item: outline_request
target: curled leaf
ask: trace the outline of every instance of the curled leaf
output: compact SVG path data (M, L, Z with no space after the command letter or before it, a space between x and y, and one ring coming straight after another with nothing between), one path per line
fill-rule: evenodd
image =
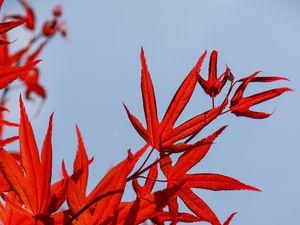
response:
M250 110L250 106L251 107L265 101L269 100L278 96L288 91L292 91L292 89L284 87L280 88L277 88L266 91L259 93L246 97L243 96L244 92L246 88L250 82L270 82L280 80L286 80L285 78L279 77L256 77L259 73L259 71L248 77L241 80L242 82L236 91L230 102L230 111L237 116L241 116L258 119L268 118L271 114L263 112L259 112Z

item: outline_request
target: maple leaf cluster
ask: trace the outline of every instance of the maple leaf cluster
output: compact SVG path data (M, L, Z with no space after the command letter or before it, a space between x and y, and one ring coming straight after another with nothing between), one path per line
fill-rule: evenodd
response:
M45 87L40 82L40 70L36 65L41 54L45 47L54 36L59 33L65 38L67 38L67 33L65 24L62 20L62 7L58 5L59 6L54 7L51 18L45 21L39 31L36 27L36 17L34 11L26 0L19 0L20 6L24 9L24 14L8 14L3 17L2 25L0 29L0 66L3 71L1 74L5 74L6 70L14 68L15 72L6 77L1 80L0 87L5 89L1 98L1 104L2 106L9 90L12 89L8 84L17 79L21 82L21 86L25 86L25 96L27 100L35 100L32 96L34 94L43 100L46 98L47 94ZM13 44L9 38L7 32L8 31L18 27L23 28L24 32L30 33L31 38L25 46L14 52L10 52L9 45Z
M87 154L81 133L77 125L76 130L78 144L72 172L66 170L64 160L62 164L62 178L52 183L52 133L53 113L50 117L48 128L41 150L39 151L31 124L28 118L22 98L19 96L20 108L20 122L16 123L5 120L4 115L6 108L5 99L13 81L19 79L25 86L25 98L31 101L31 92L43 98L46 98L46 91L39 82L38 58L45 46L56 33L60 33L66 38L65 24L59 19L62 15L62 6L56 6L53 11L53 18L45 22L40 32L35 35L35 13L26 0L18 0L26 13L7 15L0 25L0 89L2 89L2 98L0 112L0 193L2 199L0 203L0 223L7 225L20 225L24 224L41 225L71 225L131 225L149 222L159 225L167 223L175 224L180 223L207 222L213 225L229 225L236 212L232 213L225 222L221 222L212 209L195 193L192 189L205 189L213 191L228 190L242 190L261 191L257 188L249 185L228 176L214 173L190 173L191 168L200 163L209 151L217 137L225 130L226 126L221 127L204 139L193 141L200 131L220 116L227 113L250 118L261 119L269 117L269 113L253 111L251 107L292 90L285 87L272 89L245 97L244 93L249 85L258 82L266 83L287 79L279 76L259 76L259 72L237 80L228 66L222 74L218 77L217 68L218 51L211 52L209 63L208 80L204 78L201 68L205 60L207 52L203 54L181 84L171 101L162 120L158 118L155 93L143 49L141 51L141 88L146 125L142 124L129 110L124 104L129 120L137 132L145 141L145 145L134 153L129 149L125 159L111 169L107 173L88 194L87 189L89 168L93 161ZM202 88L212 101L211 108L178 125L175 125L197 87ZM8 39L7 31L22 26L34 34L26 47L14 53L10 53L8 47L13 43ZM3 126L15 127L19 130L16 136L3 138ZM136 195L132 201L124 201L123 196L130 183ZM7 144L19 141L19 149L15 152L7 151ZM187 207L189 212L182 212L177 202L180 198ZM158 190L158 183L166 184L162 190ZM223 97L217 97L222 91L226 92ZM40 41L38 47L32 51L33 46ZM153 154L157 156L156 160L151 161ZM161 170L163 178L158 177ZM4 2L0 1L0 8Z

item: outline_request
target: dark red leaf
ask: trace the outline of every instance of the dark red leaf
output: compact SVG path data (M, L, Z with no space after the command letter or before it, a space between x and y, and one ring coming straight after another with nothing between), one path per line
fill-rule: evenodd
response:
M237 116L243 116L251 118L260 119L266 118L270 116L272 114L262 112L258 112L250 110L250 107L260 103L276 97L288 91L292 91L292 89L288 88L277 88L256 94L246 97L243 96L245 90L248 84L253 81L256 82L268 82L280 80L284 80L286 78L278 77L258 77L256 80L256 76L259 72L259 71L246 78L242 79L242 82L236 91L230 102L230 111Z
M209 69L208 79L207 81L202 78L200 74L197 77L199 83L207 94L212 98L212 99L218 95L226 83L229 78L229 76L231 72L229 68L227 67L224 73L218 78L217 77L217 61L218 53L215 49L211 54L210 56Z

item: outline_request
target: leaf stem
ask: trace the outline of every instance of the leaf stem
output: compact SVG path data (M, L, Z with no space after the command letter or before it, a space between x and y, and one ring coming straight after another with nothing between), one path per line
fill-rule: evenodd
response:
M148 170L153 166L160 162L161 159L165 157L170 155L172 153L167 153L169 154L166 154L163 156L157 159L152 163L143 169L138 172L139 173L135 173L127 178L127 182L133 180L135 178L136 178Z
M150 180L160 182L168 182L168 180L155 179L146 177L141 175L137 177L139 178L143 178L147 180Z
M153 146L151 150L144 161L137 171L134 173L136 173L140 172L146 163L149 159L154 150Z

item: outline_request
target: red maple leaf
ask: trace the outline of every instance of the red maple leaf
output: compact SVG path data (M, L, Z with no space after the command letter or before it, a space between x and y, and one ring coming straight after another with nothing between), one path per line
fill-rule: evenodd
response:
M262 112L258 112L250 110L249 108L260 103L276 97L288 91L292 91L292 89L284 87L280 88L277 88L266 91L259 93L246 97L243 96L244 92L246 88L250 82L269 82L281 80L287 80L286 78L280 77L255 77L261 72L259 71L248 77L239 80L241 83L235 93L230 102L230 111L234 114L238 116L251 117L249 118L261 119L269 117L272 114Z
M70 176L66 175L69 179L66 196L69 207L68 212L63 215L67 221L72 221L76 219L81 224L92 224L96 223L98 224L102 223L108 219L108 217L112 216L118 208L126 185L128 175L132 170L137 161L147 149L149 145L146 145L135 154L133 156L129 150L128 157L110 170L91 192L90 194L86 195L86 188L88 176L88 168L89 162L83 140L78 128L77 126L78 147L74 164L74 172L75 176Z
M167 156L161 159L160 164L162 170L168 181L168 188L181 182L185 181L184 186L178 191L178 195L189 209L197 215L200 219L208 222L214 225L222 225L215 214L205 202L192 191L192 188L200 188L214 191L225 190L250 190L259 191L259 189L245 184L233 178L219 174L208 173L188 174L187 173L190 169L201 161L206 155L215 139L226 127L223 127L206 138L200 141L198 146L183 153L173 167L171 158ZM177 217L178 209L177 197L171 198L168 204L174 223L177 222L176 217Z
M217 64L218 52L215 50L211 53L210 58L208 76L208 81L204 80L200 74L201 72L197 75L197 78L199 83L207 94L212 98L212 104L214 108L214 98L219 94L229 78L233 77L229 68L227 66L225 72L219 77L217 77ZM205 56L207 52L205 50L204 56Z
M161 151L176 152L184 151L191 147L191 145L184 143L175 143L196 133L197 133L217 117L227 105L227 101L225 101L219 106L196 116L176 127L174 127L175 123L189 101L191 97L198 79L196 76L199 72L201 66L205 56L205 53L200 57L195 67L191 71L182 83L175 94L161 122L158 122L156 102L152 81L147 66L143 48L141 52L142 71L141 86L143 101L144 111L147 125L147 129L145 129L139 120L131 114L125 105L124 105L130 120L134 128L135 128L142 138L154 148Z
M35 140L31 125L28 119L21 97L20 98L20 109L21 115L19 131L20 152L21 158L21 164L20 166L11 155L3 149L0 150L0 169L6 179L10 185L13 191L17 194L19 201L17 201L8 195L3 195L4 201L21 214L35 221L47 221L52 212L60 207L55 204L60 201L59 198L63 198L65 197L59 194L62 181L51 186L52 162L52 146L51 142L52 124L53 115L51 115L47 133L45 138L40 157Z

